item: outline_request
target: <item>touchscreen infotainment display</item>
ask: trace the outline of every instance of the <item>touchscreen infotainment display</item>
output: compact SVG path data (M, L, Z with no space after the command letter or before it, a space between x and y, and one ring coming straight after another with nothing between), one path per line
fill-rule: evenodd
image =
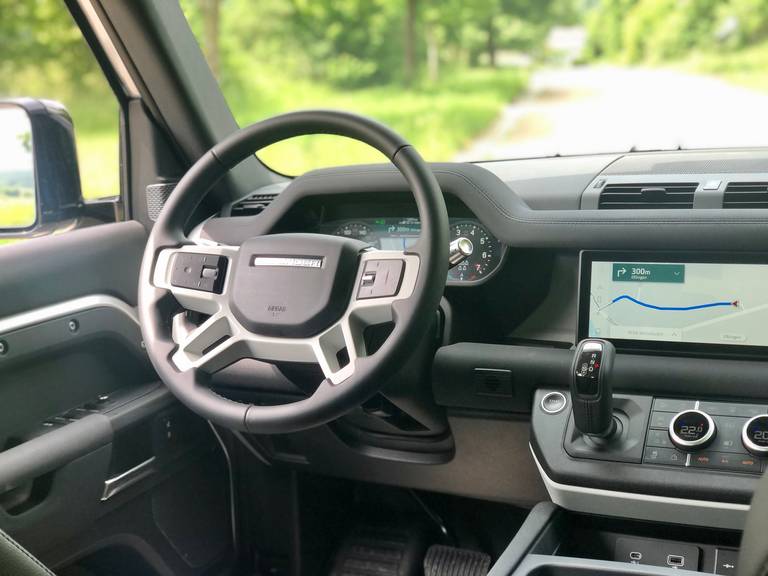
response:
M768 263L701 262L639 257L601 256L586 252L582 257L582 276L580 318L580 335L626 342L650 342L752 347L768 347Z

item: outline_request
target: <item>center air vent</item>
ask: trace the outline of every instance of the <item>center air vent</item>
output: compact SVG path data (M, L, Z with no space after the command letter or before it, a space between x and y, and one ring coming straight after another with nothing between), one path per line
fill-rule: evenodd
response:
M694 195L699 183L691 182L689 183L663 183L659 184L651 183L607 184L600 195L598 209L692 209L694 202Z
M730 182L727 186L723 200L723 208L730 209L768 209L768 182Z
M252 216L260 213L273 201L277 194L253 194L238 202L231 207L231 216Z

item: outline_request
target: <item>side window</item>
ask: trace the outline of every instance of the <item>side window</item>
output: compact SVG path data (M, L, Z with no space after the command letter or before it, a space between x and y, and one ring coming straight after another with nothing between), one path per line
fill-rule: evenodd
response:
M13 236L8 231L29 229L32 224L40 223L40 206L35 203L35 182L32 153L32 133L29 120L23 110L13 104L23 99L46 101L49 110L67 110L74 126L82 195L86 202L120 195L119 148L119 104L94 56L62 0L0 0L0 127L0 228L6 237ZM0 235L0 243L9 242Z

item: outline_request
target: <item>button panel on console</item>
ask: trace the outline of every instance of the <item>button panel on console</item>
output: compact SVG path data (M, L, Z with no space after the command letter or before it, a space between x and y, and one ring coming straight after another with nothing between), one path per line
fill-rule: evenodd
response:
M700 401L689 399L677 399L655 398L647 432L643 459L643 463L661 465L698 468L734 472L759 474L766 469L766 460L749 453L742 442L742 431L746 423L755 416L768 413L768 405L739 403ZM670 424L677 414L691 410L696 410L709 414L716 425L717 433L712 443L703 450L693 450L688 453L675 449L669 435Z

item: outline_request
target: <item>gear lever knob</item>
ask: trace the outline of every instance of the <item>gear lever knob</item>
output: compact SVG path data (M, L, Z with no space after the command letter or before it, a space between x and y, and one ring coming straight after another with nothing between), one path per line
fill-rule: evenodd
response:
M616 427L613 417L613 410L611 377L615 352L614 346L608 341L597 339L585 339L578 343L575 351L572 369L570 387L576 429L586 435L607 438L613 434Z

